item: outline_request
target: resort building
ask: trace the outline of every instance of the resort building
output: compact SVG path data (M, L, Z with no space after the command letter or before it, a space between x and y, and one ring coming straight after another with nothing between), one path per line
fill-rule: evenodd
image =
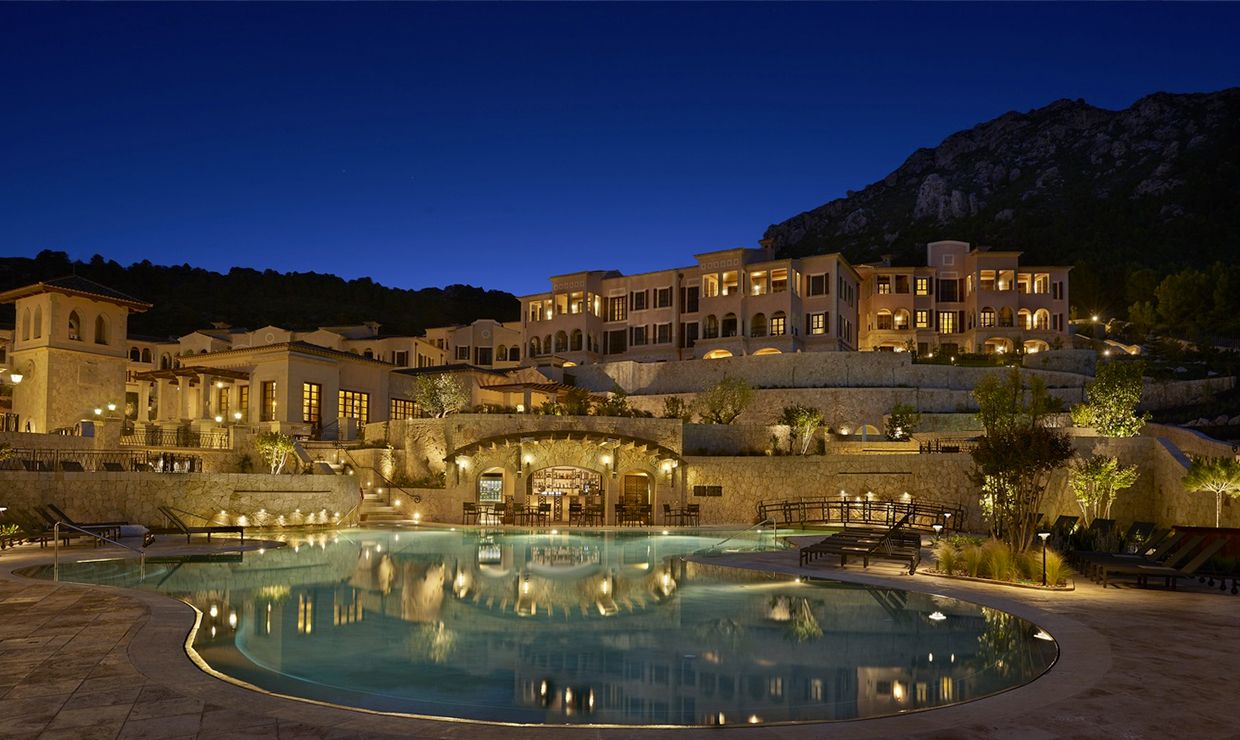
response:
M860 275L839 253L791 259L775 259L769 249L736 248L696 255L696 265L627 276L614 271L587 271L551 277L551 291L522 297L522 316L527 364L586 363L621 360L650 362L806 351L857 350Z
M921 355L972 353L1036 352L1063 345L1068 341L1068 266L1031 267L1019 265L1020 252L974 248L962 241L941 241L928 244L926 265L893 266L890 259L856 268L863 277L860 306L864 324L860 350L916 351Z
M519 367L522 357L523 336L521 322L501 322L491 319L479 319L468 325L431 328L426 331L426 341L444 352L446 364L466 364L482 367L502 369Z

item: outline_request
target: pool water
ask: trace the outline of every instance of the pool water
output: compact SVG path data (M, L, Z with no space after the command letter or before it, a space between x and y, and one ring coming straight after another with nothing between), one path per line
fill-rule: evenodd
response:
M651 725L751 724L864 718L954 704L1031 682L1057 658L1056 643L1035 625L999 611L939 596L833 582L801 583L790 578L684 560L681 556L709 549L721 539L718 534L490 532L475 530L349 530L290 539L290 546L221 557L148 560L143 573L132 559L62 564L60 579L156 590L194 605L203 615L192 646L214 670L271 692L375 710L512 723ZM49 568L29 573L51 578Z

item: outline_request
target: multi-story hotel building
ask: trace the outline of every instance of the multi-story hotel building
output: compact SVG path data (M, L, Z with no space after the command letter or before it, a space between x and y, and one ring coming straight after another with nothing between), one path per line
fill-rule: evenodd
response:
M859 274L839 253L799 258L774 259L769 250L738 248L696 255L697 265L626 276L614 271L586 271L551 277L551 291L522 297L525 364L545 364L557 361L579 364L613 360L659 361L789 352L858 349Z
M1037 352L1062 344L1068 338L1068 266L1020 266L1020 252L971 248L967 242L941 241L928 244L925 266L896 266L887 261L857 267L864 280L861 293L862 336L860 350L915 350L921 355L1020 351Z

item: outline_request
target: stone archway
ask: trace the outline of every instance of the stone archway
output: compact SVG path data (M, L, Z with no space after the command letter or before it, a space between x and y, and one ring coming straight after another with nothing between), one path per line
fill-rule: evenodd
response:
M450 451L444 458L448 464L448 486L469 489L462 492L469 496L483 475L502 475L505 501L516 504L518 496L527 499L521 503L538 505L541 498L555 499L555 495L547 496L545 485L541 495L533 491L533 478L542 471L551 469L578 470L581 482L587 479L601 487L602 495L592 492L580 495L596 504L601 497L607 522L614 521L614 505L620 501L624 491L624 475L645 475L648 482L646 503L673 502L680 494L673 471L681 462L679 452L652 441L625 435L583 431L531 431L514 433L479 440ZM561 496L558 521L567 521L569 506Z

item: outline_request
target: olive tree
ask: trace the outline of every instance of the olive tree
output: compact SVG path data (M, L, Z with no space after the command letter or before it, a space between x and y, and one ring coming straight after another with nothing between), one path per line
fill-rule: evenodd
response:
M1181 481L1188 492L1207 492L1216 494L1216 528L1220 527L1223 496L1234 498L1240 494L1240 462L1232 457L1203 457L1193 457L1189 469Z
M1088 457L1079 459L1069 469L1069 486L1073 493L1081 510L1085 525L1089 525L1095 518L1110 518L1111 508L1119 492L1131 487L1139 477L1138 466L1122 466L1115 457L1099 454L1095 454Z
M268 431L255 435L253 443L260 456L269 467L272 474L279 474L283 470L289 454L294 451L295 441L289 436L277 431Z
M753 389L747 382L738 378L724 377L715 385L699 394L696 401L702 421L706 423L732 424L752 401Z
M1034 532L1036 515L1041 508L1050 475L1072 457L1071 442L1065 434L1044 425L1044 416L1060 409L1061 404L1046 392L1045 384L1036 376L1026 385L1018 369L1013 368L1010 373L985 375L972 392L979 406L979 416L985 431L972 453L975 468L970 477L981 489L981 505L991 518L992 532L1016 551L1023 551L1030 546Z
M775 423L789 426L794 434L794 443L799 444L800 455L808 454L815 432L822 423L823 415L821 410L803 405L792 405L784 408L779 417L775 418Z
M433 417L442 418L463 408L470 400L470 392L459 379L447 373L436 373L415 376L413 393L414 399L420 408Z

